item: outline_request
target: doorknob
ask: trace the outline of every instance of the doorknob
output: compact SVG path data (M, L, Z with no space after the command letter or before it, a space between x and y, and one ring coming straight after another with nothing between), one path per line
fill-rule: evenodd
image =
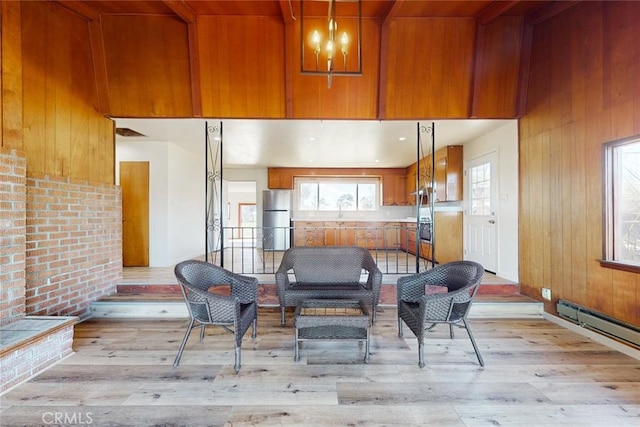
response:
M495 224L495 220L489 220L488 222L491 224Z

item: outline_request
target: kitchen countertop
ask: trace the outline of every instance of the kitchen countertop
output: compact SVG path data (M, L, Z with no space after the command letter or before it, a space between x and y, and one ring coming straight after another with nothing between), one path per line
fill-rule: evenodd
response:
M370 219L362 218L358 219L342 218L292 218L291 221L294 222L378 222L376 223L382 222L387 223L392 222L415 223L417 218L399 218L401 219L393 218Z

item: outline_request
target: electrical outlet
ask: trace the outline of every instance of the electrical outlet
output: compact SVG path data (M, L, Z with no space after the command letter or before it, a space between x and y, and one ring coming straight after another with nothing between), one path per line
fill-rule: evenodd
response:
M551 290L548 288L542 288L541 292L543 299L551 301L549 300L553 299L551 297Z

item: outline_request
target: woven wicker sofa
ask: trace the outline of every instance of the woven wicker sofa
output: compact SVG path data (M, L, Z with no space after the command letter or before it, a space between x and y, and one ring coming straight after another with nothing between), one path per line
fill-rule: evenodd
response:
M376 320L376 309L379 301L382 278L382 274L368 250L358 246L324 246L320 247L293 247L285 251L280 265L275 275L278 295L281 312L281 324L285 326L285 307L296 307L300 301L312 299L348 299L359 300L371 307L372 321Z

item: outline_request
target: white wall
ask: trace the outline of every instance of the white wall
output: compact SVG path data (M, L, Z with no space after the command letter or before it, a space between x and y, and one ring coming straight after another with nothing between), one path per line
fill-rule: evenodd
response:
M497 268L496 275L515 282L519 282L518 257L518 202L519 198L518 187L519 180L518 175L518 125L515 120L477 139L467 142L464 146L464 163L495 151L498 165L498 206L496 214L498 250ZM465 189L467 187L465 176Z
M184 260L202 256L205 252L205 205L205 170L204 149L202 141L191 143L169 144L169 160L168 164L169 176L167 189L168 197L167 216L168 227L167 231L168 237L167 260L165 266L172 265Z
M176 144L164 142L153 142L145 141L127 142L117 141L116 146L116 183L119 184L119 163L123 161L146 161L150 162L149 193L149 220L150 248L149 259L151 267L163 267L172 265L182 260L202 255L205 251L204 240L205 205L204 196L204 155L201 141L195 144L185 143Z

